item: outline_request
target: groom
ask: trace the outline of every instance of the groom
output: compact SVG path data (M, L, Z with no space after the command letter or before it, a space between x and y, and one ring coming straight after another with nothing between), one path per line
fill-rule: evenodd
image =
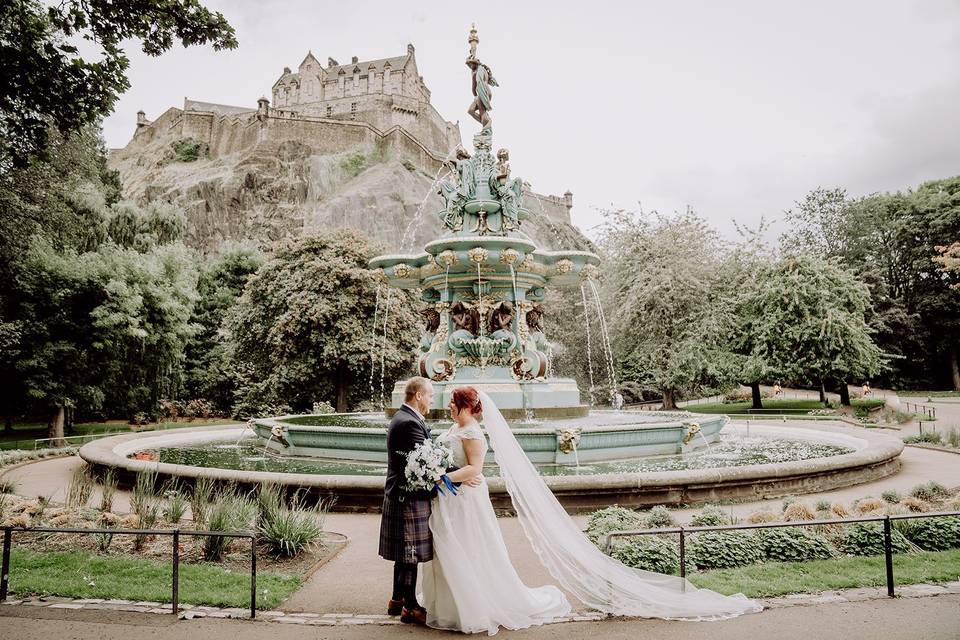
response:
M433 559L433 544L428 522L431 512L432 491L408 491L404 489L406 456L418 444L432 437L424 419L432 406L433 388L431 381L422 377L413 377L406 383L404 404L391 420L387 433L388 463L380 533L379 556L394 563L393 591L388 606L388 615L401 614L401 622L426 625L426 611L416 600L418 563L427 562ZM465 483L469 485L480 484L476 478Z

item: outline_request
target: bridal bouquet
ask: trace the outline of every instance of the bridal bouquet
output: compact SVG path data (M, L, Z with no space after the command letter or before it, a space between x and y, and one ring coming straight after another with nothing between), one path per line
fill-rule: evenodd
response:
M409 491L432 490L446 473L448 468L452 465L452 451L442 443L426 439L423 443L417 444L413 450L407 454L407 460L405 468L406 488ZM448 479L444 484L448 487L455 496L456 492Z

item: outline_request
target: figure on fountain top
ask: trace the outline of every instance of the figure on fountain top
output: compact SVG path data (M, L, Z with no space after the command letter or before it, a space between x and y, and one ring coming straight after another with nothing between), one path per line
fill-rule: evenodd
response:
M483 128L473 137L474 155L459 146L444 163L449 169L449 177L440 183L438 192L444 199L445 209L438 214L445 227L453 234L486 235L504 236L519 231L521 221L527 213L522 206L525 182L520 178L510 178L509 151L500 148L495 159L492 153L492 120L489 114L492 109L492 86L498 86L489 67L476 58L476 50L479 40L474 26L468 39L470 50L466 63L471 70L473 99L467 111ZM463 224L468 216L473 224Z

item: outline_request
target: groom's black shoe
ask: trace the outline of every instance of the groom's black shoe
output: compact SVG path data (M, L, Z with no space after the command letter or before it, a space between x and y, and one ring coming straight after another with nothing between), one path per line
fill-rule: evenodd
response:
M394 616L401 615L405 600L402 598L398 600L388 600L387 615Z
M421 607L415 607L413 610L403 607L400 620L404 623L426 626L426 615L427 613L425 609Z

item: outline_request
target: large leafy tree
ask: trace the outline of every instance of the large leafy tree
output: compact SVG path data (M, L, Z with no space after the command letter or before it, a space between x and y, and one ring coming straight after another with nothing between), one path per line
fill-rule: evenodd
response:
M378 367L382 356L388 380L409 372L419 338L416 315L409 294L395 291L381 303L380 317L385 319L387 339L384 346L381 333L377 336L371 331L381 277L366 265L377 250L355 231L342 230L323 235L305 237L281 244L252 278L224 324L232 365L240 378L236 414L249 416L265 406L287 404L295 410L306 410L317 400L330 401L340 412L368 396L372 359Z
M740 314L745 320L739 329L745 333L746 356L765 363L784 377L799 380L810 380L820 383L827 381L839 382L842 393L848 381L865 379L877 374L884 365L885 356L873 341L866 319L870 306L869 290L853 273L829 261L810 254L796 254L786 256L760 273L748 298L741 301Z
M957 336L960 332L960 293L952 286L960 281L958 274L940 269L938 247L948 245L960 236L960 177L925 183L913 191L877 194L851 200L842 190L814 190L787 215L793 231L782 239L783 246L833 259L850 269L870 288L872 304L867 320L876 330L876 341L884 351L896 357L883 382L897 386L937 386L949 383L960 390Z
M238 379L230 365L227 355L227 347L220 330L226 316L242 293L248 280L263 264L263 257L259 250L252 246L238 244L224 246L220 252L201 265L197 287L197 300L192 319L197 331L187 344L186 355L186 391L189 398L203 398L213 403L219 410L229 411L233 403Z
M674 409L677 392L728 384L735 379L737 361L727 340L733 325L733 298L730 285L723 278L724 243L705 221L689 211L672 217L639 216L623 211L609 213L600 243L607 259L603 287L613 344L618 355L623 379L662 391L664 408Z
M0 4L0 126L0 175L14 166L24 166L36 157L45 158L52 129L66 135L80 130L112 111L118 96L130 86L126 76L129 63L123 48L127 41L138 39L145 54L156 56L170 49L175 40L186 46L211 43L216 50L237 47L233 29L221 14L209 11L196 0L64 0L48 4L37 0L10 0ZM88 41L97 51L84 59L77 46L80 40Z

